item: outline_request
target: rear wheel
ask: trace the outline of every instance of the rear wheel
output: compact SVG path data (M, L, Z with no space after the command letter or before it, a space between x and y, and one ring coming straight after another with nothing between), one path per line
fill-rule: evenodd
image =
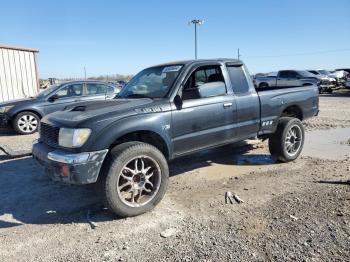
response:
M15 118L13 122L13 126L16 132L20 134L31 134L37 131L39 126L40 120L39 116L34 113L30 112L23 112L18 114Z
M151 145L139 142L129 142L117 146L112 150L105 161L102 171L100 185L102 190L100 191L108 208L121 217L135 216L151 210L160 202L164 195L167 187L169 174L167 162L164 156L158 149Z
M266 83L261 83L259 86L259 88L267 88L270 86Z
M305 134L304 128L300 120L296 118L286 117L282 117L279 122L277 128L276 132L269 138L269 149L272 156L278 160L283 162L287 162L295 160L300 154L302 150L304 144L304 140Z

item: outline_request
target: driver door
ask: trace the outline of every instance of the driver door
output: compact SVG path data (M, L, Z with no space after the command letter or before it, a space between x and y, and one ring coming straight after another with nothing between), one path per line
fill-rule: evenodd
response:
M225 143L234 138L234 123L236 112L236 106L233 95L227 93L227 81L224 79L220 65L213 65L209 66L203 66L198 68L192 73L183 86L182 93L182 99L183 103L180 109L173 105L172 116L172 136L174 147L174 151L175 155L180 155L192 152L200 149ZM206 84L206 95L199 94L199 90ZM222 86L224 86L223 92L220 91Z
M45 114L50 114L50 113L62 110L67 106L76 103L80 102L83 94L83 85L84 84L81 83L77 84L69 84L64 86L54 94L58 97L55 100L51 101L47 101L46 105L45 105L43 110Z

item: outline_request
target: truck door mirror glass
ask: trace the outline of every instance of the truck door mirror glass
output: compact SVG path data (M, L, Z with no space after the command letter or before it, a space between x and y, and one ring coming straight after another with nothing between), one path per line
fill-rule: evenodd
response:
M206 83L198 87L198 91L201 98L206 98L216 96L221 96L226 94L226 87L224 82L218 81L216 82L212 82Z
M174 99L174 103L177 108L178 109L182 109L183 102L181 97L179 96L181 95L176 95Z

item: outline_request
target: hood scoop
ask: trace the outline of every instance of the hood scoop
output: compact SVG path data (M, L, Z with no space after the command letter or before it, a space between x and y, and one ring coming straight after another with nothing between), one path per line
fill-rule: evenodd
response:
M74 107L71 111L70 109L71 112L77 111L84 112L86 110L86 106L78 106Z

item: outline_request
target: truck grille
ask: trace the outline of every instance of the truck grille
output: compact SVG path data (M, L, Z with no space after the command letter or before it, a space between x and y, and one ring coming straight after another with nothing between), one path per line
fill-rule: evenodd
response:
M330 81L328 80L321 80L321 84L324 85L330 85Z
M53 147L58 147L59 128L43 123L41 123L40 128L40 140L44 143Z

